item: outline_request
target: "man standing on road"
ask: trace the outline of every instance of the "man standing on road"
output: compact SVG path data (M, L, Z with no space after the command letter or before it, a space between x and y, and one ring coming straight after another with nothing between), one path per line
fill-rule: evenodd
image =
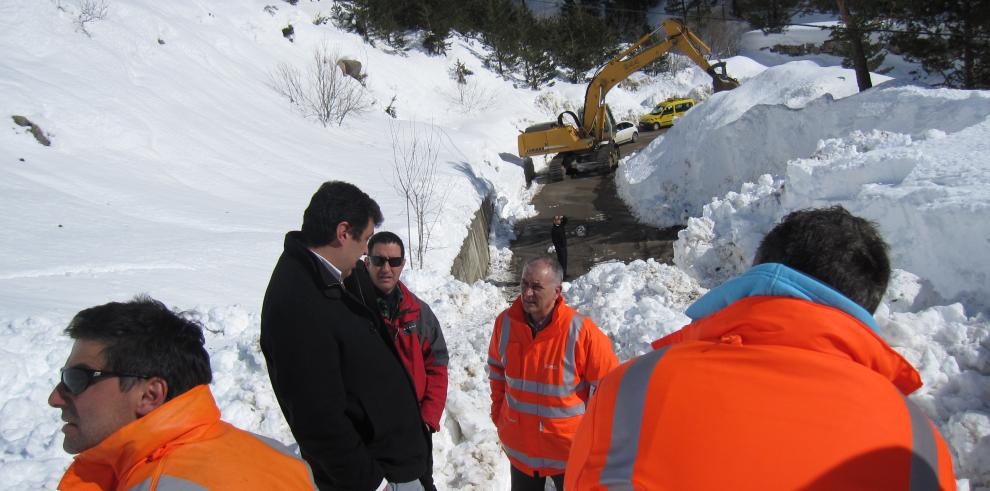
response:
M414 388L377 312L367 307L375 293L362 287L371 283L363 267L356 267L376 224L383 222L378 204L354 185L333 180L322 185L314 195L303 216L302 230L287 233L283 252L274 269L265 297L261 317L261 345L276 396L305 460L310 464L319 489L421 489L418 479L427 471L428 454Z
M567 489L820 490L879 489L956 489L949 449L928 416L906 396L922 386L918 371L881 339L873 315L886 289L890 273L887 246L873 224L838 207L792 212L761 241L751 270L708 292L686 311L695 322L653 344L656 350L631 360L612 372L601 384L576 435L567 468Z
M551 477L559 491L563 489L564 471L574 432L585 410L585 406L596 385L618 363L609 339L591 319L578 313L566 304L561 294L562 270L553 258L542 256L528 261L523 269L520 294L511 307L498 316L490 343L488 357L492 404L491 416L511 465L511 490L516 491L543 491L546 477Z
M551 231L551 238L558 261L563 271L563 278L567 279L567 254L566 231L565 227L568 220L566 216L562 215L556 215L553 219L553 223Z
M414 384L430 457L427 472L420 478L420 482L427 491L435 490L432 474L432 434L438 431L447 395L448 375L447 371L448 353L440 324L430 307L407 289L400 279L404 264L404 246L400 238L392 232L382 231L372 236L368 243L369 254L365 262L376 290L376 303L402 361Z
M80 311L64 331L75 340L58 382L47 403L61 411L64 451L77 455L57 487L64 491L82 491L136 489L190 489L289 490L314 489L306 463L295 457L288 448L273 440L238 429L220 419L220 412L208 385L212 379L209 356L204 347L202 327L185 316L174 313L163 304L148 297L138 297L128 302L113 302Z

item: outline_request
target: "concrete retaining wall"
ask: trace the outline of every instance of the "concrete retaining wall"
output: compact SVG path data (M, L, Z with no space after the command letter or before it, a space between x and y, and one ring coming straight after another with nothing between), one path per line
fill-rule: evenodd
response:
M490 262L489 243L489 235L494 209L491 199L486 197L472 220L468 234L463 243L459 252L452 265L451 274L459 280L468 283L472 283L487 276Z

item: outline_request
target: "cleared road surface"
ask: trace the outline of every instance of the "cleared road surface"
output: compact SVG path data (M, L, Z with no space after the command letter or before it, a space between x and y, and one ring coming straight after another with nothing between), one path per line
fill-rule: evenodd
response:
M662 230L638 223L629 210L617 195L613 174L588 173L575 176L567 176L563 181L548 183L545 175L539 175L536 180L544 186L533 202L539 215L518 223L515 230L517 238L511 245L513 256L512 269L517 279L521 262L542 253L546 253L551 244L550 233L553 215L567 215L568 275L572 278L585 274L593 265L607 261L628 262L637 259L653 258L662 262L671 262L673 254L672 244L682 226ZM665 130L657 132L641 132L638 142L621 146L620 151L623 158L643 148ZM584 236L577 236L580 227L584 228Z

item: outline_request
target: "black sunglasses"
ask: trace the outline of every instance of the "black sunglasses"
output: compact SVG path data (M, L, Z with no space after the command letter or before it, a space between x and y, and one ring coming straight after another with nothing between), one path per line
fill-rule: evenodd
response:
M392 267L398 267L403 264L404 258L402 257L395 257L391 258L383 256L375 256L373 255L369 257L371 264L377 267L382 267L386 261Z
M71 394L78 395L85 391L88 387L100 379L114 377L130 377L146 379L151 377L144 375L129 374L79 367L66 367L60 369L60 376L61 382Z

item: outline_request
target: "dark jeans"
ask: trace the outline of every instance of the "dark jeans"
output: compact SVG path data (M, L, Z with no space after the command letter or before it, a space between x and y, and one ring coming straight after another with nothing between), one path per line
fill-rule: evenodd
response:
M525 474L510 464L511 484L511 491L544 491L546 476L536 477ZM551 478L557 491L563 491L564 473L549 477Z
M433 478L433 452L432 433L427 430L426 429L425 434L428 450L428 469L426 473L418 479L423 487L425 491L437 491Z
M554 247L556 252L557 259L561 266L565 277L567 274L567 248L566 243L560 244L554 243Z

